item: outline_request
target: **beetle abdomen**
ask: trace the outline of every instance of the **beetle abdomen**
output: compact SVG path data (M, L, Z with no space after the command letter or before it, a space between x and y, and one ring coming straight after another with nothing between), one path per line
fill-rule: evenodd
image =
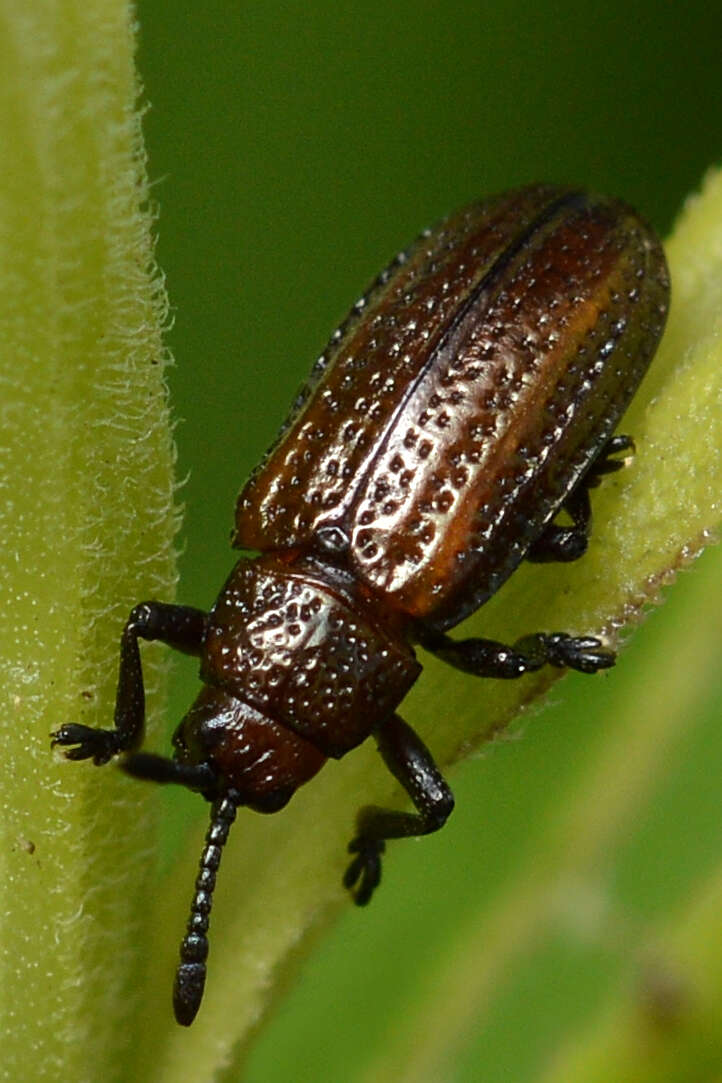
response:
M642 377L663 329L669 292L666 266L659 242L634 212L619 202L567 189L536 186L472 205L420 239L404 258L383 275L340 336L334 336L308 394L276 447L244 488L237 507L237 547L267 548L332 544L360 580L383 594L394 608L449 628L480 605L513 570L610 435Z

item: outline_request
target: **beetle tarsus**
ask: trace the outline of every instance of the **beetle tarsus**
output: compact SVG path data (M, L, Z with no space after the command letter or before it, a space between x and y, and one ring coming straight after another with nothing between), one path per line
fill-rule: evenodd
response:
M519 639L515 644L515 649L525 655L532 663L528 668L536 669L547 663L556 667L570 668L588 674L609 668L615 664L616 654L596 637L584 636L576 637L563 633L539 633Z
M553 523L548 525L543 534L530 546L525 559L531 563L569 563L578 560L587 551L589 540L587 525L581 526L561 526Z
M60 746L64 748L64 754L67 759L75 761L90 759L97 765L102 765L108 762L119 752L118 736L117 731L93 728L80 724L70 723L62 726L55 732L51 733L52 747Z
M352 840L348 847L348 852L357 854L346 870L343 880L344 886L351 891L356 905L361 906L367 905L381 879L381 856L386 848L383 840L367 838L361 835Z
M626 458L619 459L612 457L626 451L627 456L635 455L636 449L634 440L630 435L620 434L614 436L609 439L592 465L584 481L588 487L596 487L605 475L617 472L626 465Z
M563 633L537 633L520 638L511 646L492 640L473 638L457 641L441 632L422 628L417 632L420 643L442 660L458 669L476 676L506 679L514 679L538 670L547 664L574 669L587 674L613 666L617 655L596 637L576 637Z

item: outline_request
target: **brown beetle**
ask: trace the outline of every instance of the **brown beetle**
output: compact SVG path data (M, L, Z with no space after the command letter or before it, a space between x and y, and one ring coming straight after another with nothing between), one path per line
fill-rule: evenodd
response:
M373 733L386 765L406 789L417 812L362 809L344 882L363 906L379 882L385 839L435 832L454 807L452 795L425 745L394 711L420 673L414 641L466 672L487 677L514 678L548 664L592 672L613 665L615 655L596 638L532 633L511 646L479 638L456 641L445 634L490 597L522 561L575 561L586 549L590 519L589 488L623 463L611 456L634 446L628 437L611 435L653 356L665 323L670 285L663 251L652 231L623 203L568 188L538 185L487 199L450 217L391 262L332 337L276 441L239 496L233 546L262 552L237 563L210 613L153 601L135 606L123 631L114 729L102 730L69 723L52 736L70 758L104 763L122 752L124 769L137 777L186 785L212 802L211 819L173 993L176 1019L190 1025L202 998L211 900L221 850L239 805L274 812L331 757L340 757ZM176 731L174 759L136 752L143 739L144 697L138 639L157 640L199 657L203 689ZM571 516L572 526L554 524L561 508Z

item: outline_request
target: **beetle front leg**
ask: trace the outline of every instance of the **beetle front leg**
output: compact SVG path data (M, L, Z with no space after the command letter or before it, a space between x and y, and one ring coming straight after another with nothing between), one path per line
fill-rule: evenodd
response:
M92 759L96 765L105 764L116 754L137 748L142 742L145 717L145 696L138 640L160 641L177 650L193 655L200 655L207 618L207 613L193 608L150 601L138 604L131 612L121 637L119 676L116 697L113 729L98 729L75 723L65 724L52 734L52 744L66 747L66 758L73 760Z
M570 668L585 673L592 673L614 666L616 654L595 637L576 637L563 633L537 633L520 638L511 646L495 641L479 638L471 638L457 641L441 632L422 627L417 629L417 638L424 648L454 667L476 676L509 679L513 679L538 670L547 664L558 667Z
M624 466L624 460L611 457L622 451L634 451L634 443L631 437L619 434L607 441L602 450L562 506L572 520L572 526L560 526L550 522L541 535L527 551L525 559L531 562L569 562L579 559L585 552L588 546L591 515L590 489L598 486L603 476L617 471Z
M208 763L188 764L171 758L149 753L137 752L129 755L122 760L119 766L128 774L135 778L158 783L181 785L194 792L200 793L209 800L215 800L219 791L219 778L217 773Z
M379 750L388 768L409 794L418 812L407 813L370 806L361 810L358 817L358 834L349 845L349 852L356 854L344 876L344 885L351 890L355 887L354 900L358 906L367 904L380 881L381 871L381 855L385 848L385 839L424 835L435 831L443 826L454 807L453 795L436 765L429 751L413 730L398 715L393 715L379 727L375 734Z

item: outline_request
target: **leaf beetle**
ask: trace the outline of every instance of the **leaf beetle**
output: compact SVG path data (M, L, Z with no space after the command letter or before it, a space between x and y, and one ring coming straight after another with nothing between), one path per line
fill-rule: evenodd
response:
M233 547L261 553L239 559L210 612L151 600L134 606L122 634L114 727L106 730L66 723L51 736L70 759L104 764L119 754L124 771L141 778L184 785L211 802L211 818L174 986L175 1018L186 1026L196 1017L205 983L209 917L217 867L238 806L275 812L332 757L339 758L373 734L385 764L407 791L415 812L362 808L344 881L359 905L366 905L379 882L385 840L438 831L453 809L453 796L426 746L395 710L420 673L414 643L470 674L510 679L549 665L592 673L612 665L616 656L596 638L536 631L510 646L480 638L455 640L446 633L491 597L522 561L572 561L584 555L590 526L590 488L622 465L617 453L633 448L632 438L613 434L662 337L669 300L669 278L662 247L650 228L624 203L573 188L539 184L484 199L425 232L383 271L332 336L274 443L238 497ZM199 658L203 688L173 737L173 759L139 751L144 731L144 693L139 647L140 640L156 640ZM554 521L563 509L572 525Z

